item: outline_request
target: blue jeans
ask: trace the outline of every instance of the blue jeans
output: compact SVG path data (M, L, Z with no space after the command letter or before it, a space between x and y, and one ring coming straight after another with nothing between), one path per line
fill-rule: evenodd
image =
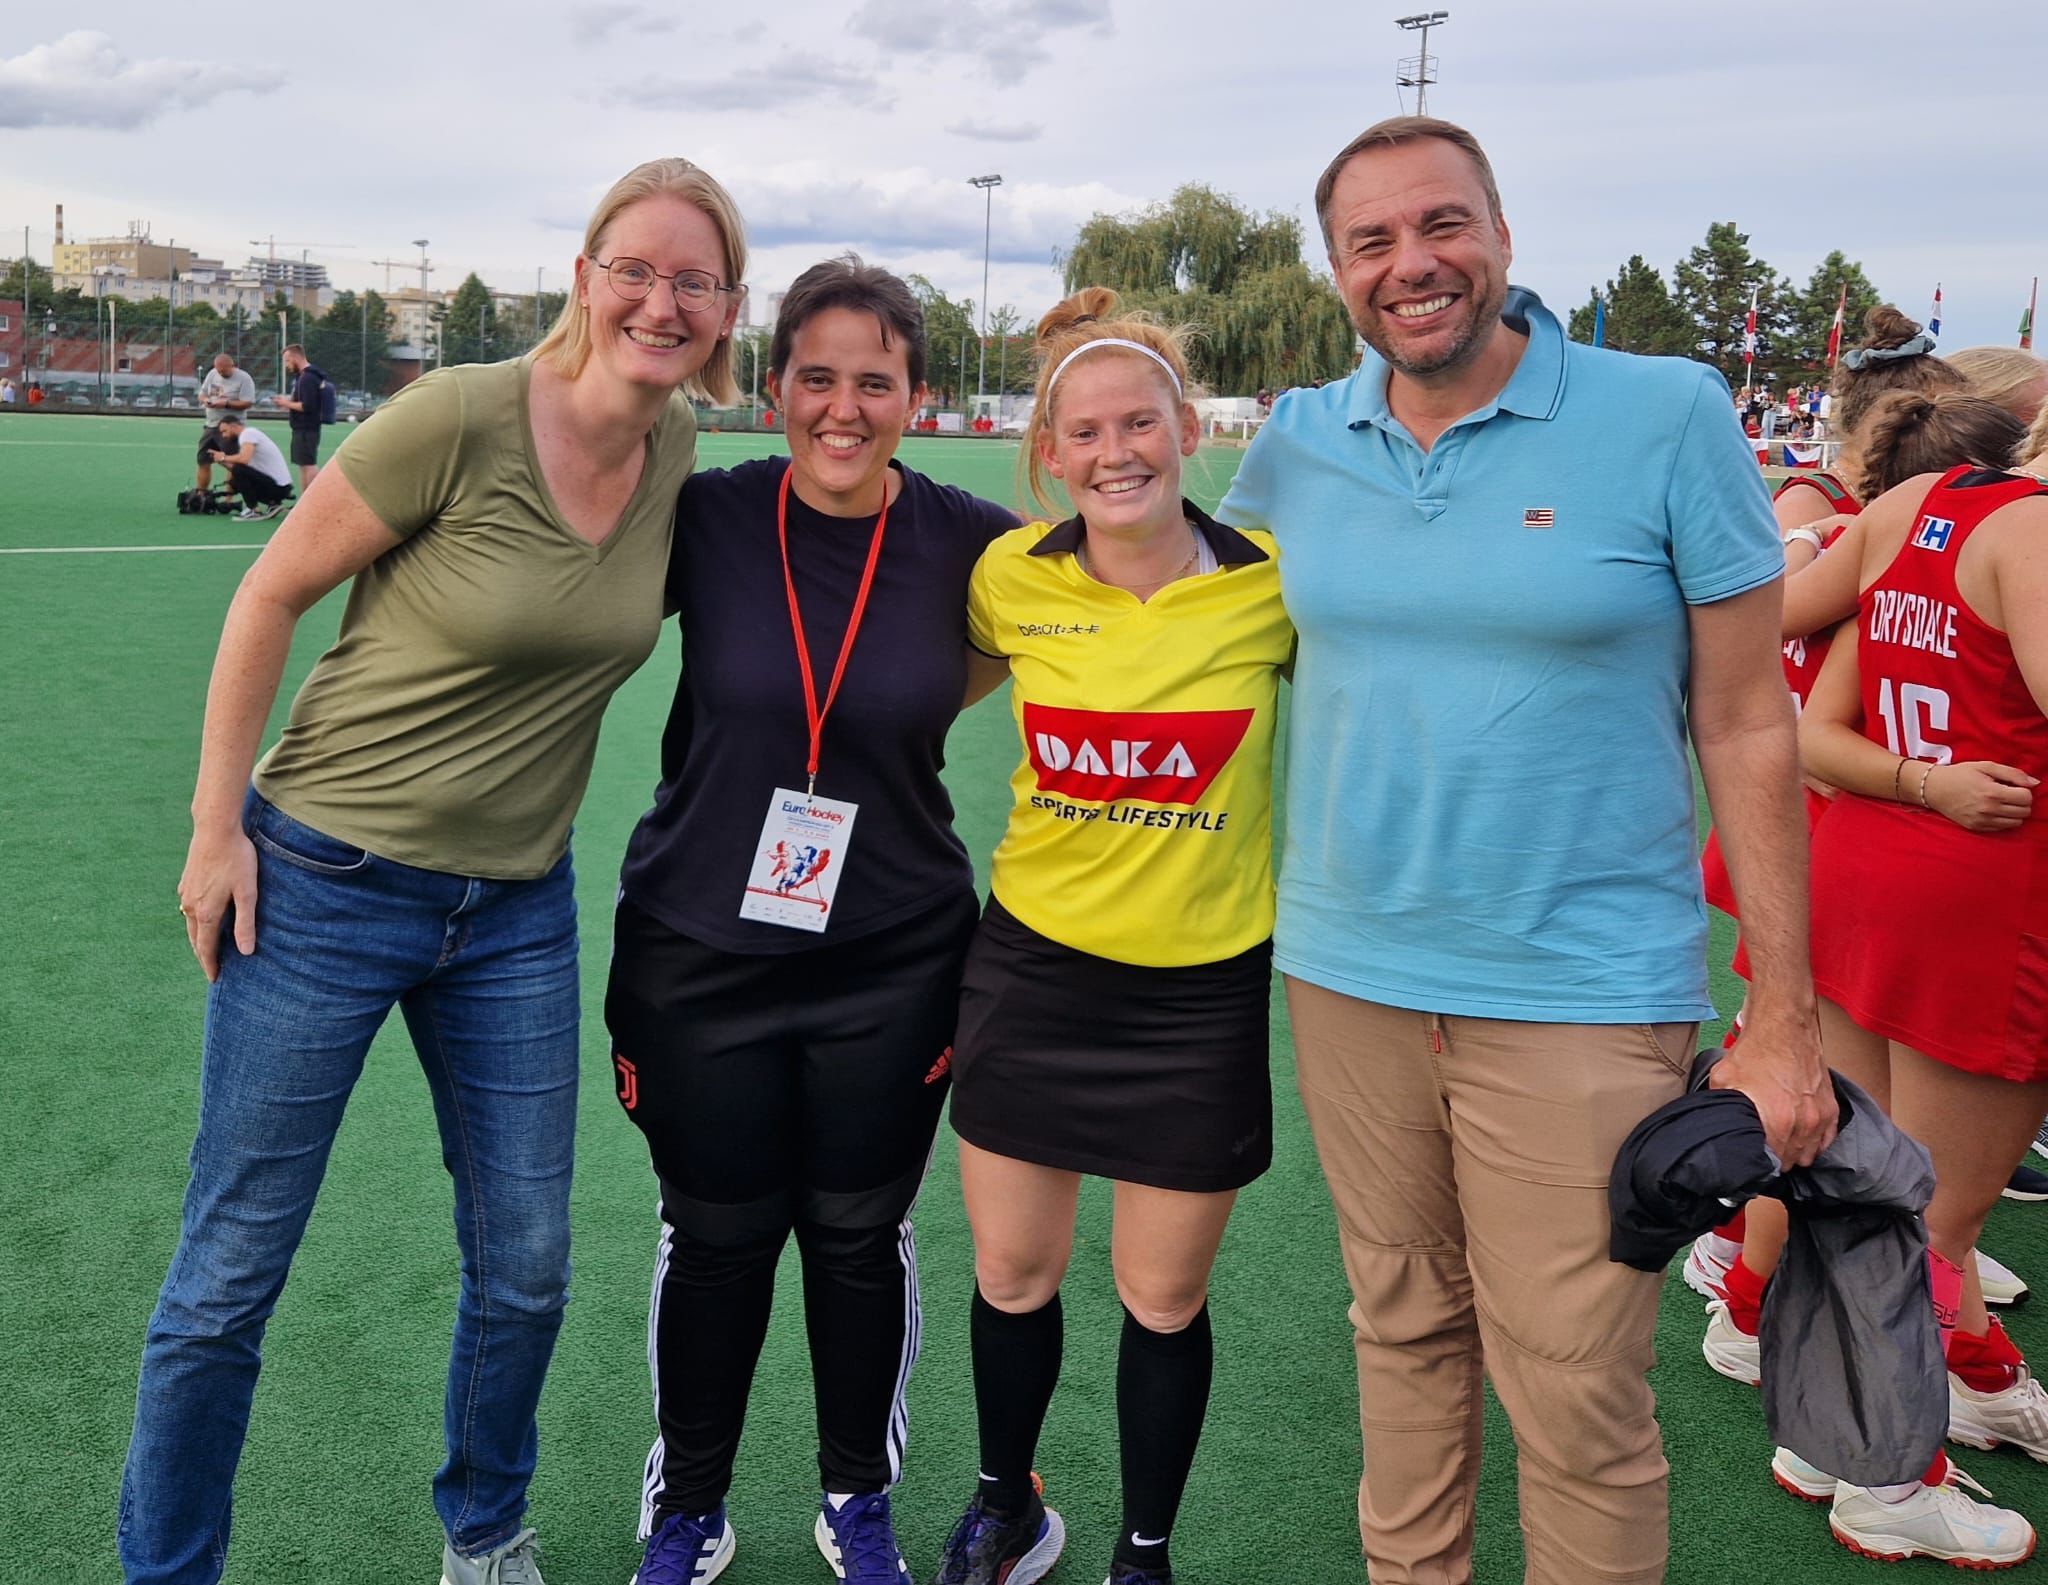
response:
M425 870L374 857L294 821L252 792L243 817L259 863L257 952L243 958L224 927L220 974L207 999L199 1124L179 1243L148 1330L120 1504L118 1544L129 1585L213 1585L221 1576L229 1539L231 1492L261 1361L261 1340L311 1211L348 1098L374 1036L395 1002L402 1011L430 1087L453 1193L462 1275L443 1419L448 1457L433 1481L433 1500L452 1545L465 1555L487 1551L517 1533L537 1452L536 1408L566 1299L579 1029L579 992L572 869L568 856L536 881L493 881Z

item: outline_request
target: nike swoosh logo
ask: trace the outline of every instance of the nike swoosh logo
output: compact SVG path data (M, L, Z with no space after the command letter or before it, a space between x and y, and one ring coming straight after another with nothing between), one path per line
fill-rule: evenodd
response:
M1158 1538L1146 1538L1134 1530L1131 1535L1132 1545L1140 1547L1151 1547L1165 1544L1167 1538L1163 1536Z

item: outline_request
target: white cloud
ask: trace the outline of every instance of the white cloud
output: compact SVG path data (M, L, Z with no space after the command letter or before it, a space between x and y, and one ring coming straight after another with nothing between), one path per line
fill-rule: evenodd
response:
M1123 211L1143 201L1097 181L1066 185L1017 181L995 190L991 206L964 181L935 175L923 168L871 169L849 176L843 168L820 161L799 161L723 174L747 218L750 240L761 248L808 244L822 251L851 246L874 251L878 263L905 251L950 250L980 259L986 212L992 258L1046 268L1055 249L1070 246L1082 222L1099 211Z
M948 134L972 140L1003 143L1022 143L1036 141L1044 132L1044 125L1037 123L989 124L961 121L946 125Z
M643 5L624 3L581 4L570 12L571 28L580 42L595 44L605 41L613 31L625 28L644 33L670 33L678 26L676 17Z
M956 56L978 62L997 83L1010 86L1053 57L1042 40L1059 30L1088 27L1105 36L1112 31L1109 0L954 0L936 7L923 0L867 0L847 21L848 30L892 53L929 56Z
M167 59L130 60L107 34L78 30L13 57L0 57L0 128L67 127L134 130L168 112L203 105L234 91L267 92L283 84L284 73L274 66Z
M736 69L715 78L645 78L619 86L604 97L610 103L654 111L775 110L794 97L867 108L886 108L892 101L877 76L814 55L785 56L769 64Z

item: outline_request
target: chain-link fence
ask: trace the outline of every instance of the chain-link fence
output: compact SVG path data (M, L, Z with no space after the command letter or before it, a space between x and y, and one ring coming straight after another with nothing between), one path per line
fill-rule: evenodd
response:
M264 411L272 394L290 389L281 358L287 342L303 345L309 358L336 386L342 415L367 412L418 373L438 365L515 358L536 344L530 318L507 314L465 335L447 324L423 361L415 348L393 344L388 330L374 326L360 299L346 300L322 315L292 309L210 316L111 298L80 304L60 296L54 301L0 306L0 377L10 378L23 394L40 388L42 407L117 412L196 410L196 386L222 352L253 376Z

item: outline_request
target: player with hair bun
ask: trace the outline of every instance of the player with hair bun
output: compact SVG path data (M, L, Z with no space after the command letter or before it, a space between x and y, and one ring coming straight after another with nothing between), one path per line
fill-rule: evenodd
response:
M1023 461L1034 498L1050 508L1048 476L1064 484L1075 515L1016 528L984 552L969 587L972 695L1009 676L1024 755L1011 781L1016 802L994 860L990 900L968 955L955 1048L952 1114L977 1261L970 1333L980 1434L980 1485L948 1540L939 1585L1029 1585L1054 1565L1065 1529L1037 1492L1031 1462L1063 1353L1060 1292L1084 1173L1115 1181L1113 1269L1125 1312L1116 1374L1124 1510L1109 1569L1113 1585L1169 1585L1168 1541L1206 1412L1213 1360L1207 1281L1237 1191L1265 1171L1271 1155L1268 1031L1273 885L1270 862L1272 761L1278 682L1294 651L1271 536L1222 526L1181 496L1182 463L1199 445L1184 332L1118 309L1116 294L1096 287L1061 302L1038 325L1039 376Z
M1950 1439L1986 1449L2006 1443L2048 1460L2048 1397L1985 1307L1970 1255L1985 1219L2048 1107L2048 805L2035 795L2048 765L2048 536L2048 480L1994 466L2018 440L2016 420L1987 401L1899 396L1884 411L1889 449L1903 453L1941 429L1981 424L1980 453L1965 465L1907 480L1864 513L1854 574L1857 618L1832 651L1800 725L1806 764L1842 791L1813 836L1813 967L1829 1064L1863 1085L1932 1155L1937 1185L1926 1215L1930 1247L1951 1286L1935 1296L1950 1373ZM1832 1528L1850 1546L1871 1532L1886 1537L1887 1555L1931 1555L1974 1566L2002 1566L2031 1554L2035 1534L2017 1515L1971 1506L1932 1474L1922 1487L1888 1495L1841 1486Z
M1865 504L1898 482L1897 464L1871 422L1877 409L1894 394L1961 395L1965 375L1939 356L1922 326L1891 304L1878 304L1865 315L1863 340L1845 352L1831 379L1831 425L1843 442L1836 471L1800 470L1781 482L1773 497L1773 510L1784 541L1788 579L1801 572L1850 530ZM1739 1379L1754 1380L1758 1317L1764 1283L1776 1264L1785 1236L1785 1218L1777 1203L1763 1199L1696 1241L1685 1264L1685 1282L1709 1301L1712 1312L1703 1349L1712 1368ZM1796 706L1803 709L1828 652L1835 621L1812 621L1792 592L1799 584L1790 582L1783 629L1784 672ZM1701 860L1706 901L1732 918L1737 912L1734 890L1716 833L1710 830ZM1806 801L1810 830L1824 811L1831 791L1809 776ZM1730 969L1747 979L1747 955L1739 936ZM1743 1023L1739 1010L1727 1034L1731 1043Z

